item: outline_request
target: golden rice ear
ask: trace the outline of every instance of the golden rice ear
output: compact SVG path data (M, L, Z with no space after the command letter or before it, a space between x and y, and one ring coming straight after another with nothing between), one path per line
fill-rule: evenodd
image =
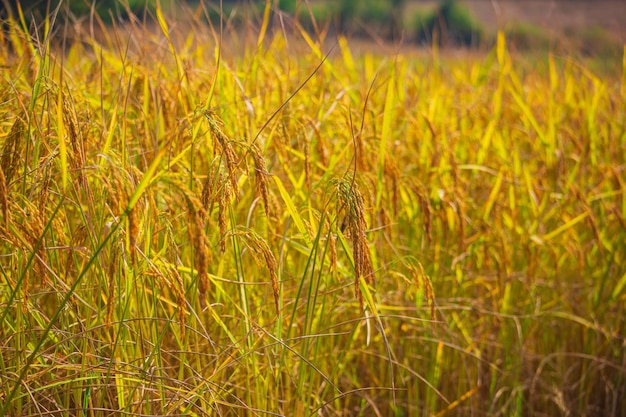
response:
M432 218L433 208L428 193L423 184L419 184L416 186L412 186L411 188L414 193L417 197L419 206L422 213L422 217L424 224L424 230L426 237L428 243L432 242Z
M137 213L137 204L130 210L127 217L128 221L129 248L131 257L131 261L134 266L136 263L136 250L138 231L139 231Z
M72 150L72 156L71 160L73 167L77 172L81 172L85 163L85 159L82 136L80 138L80 132L75 112L73 106L71 106L67 94L63 94L62 111L63 122L67 130Z
M188 229L191 242L193 246L194 260L194 266L198 275L198 287L199 299L202 309L206 308L206 301L209 285L208 268L211 256L208 250L208 241L204 231L204 212L201 202L196 198L183 191L183 195L187 205L189 216L189 225Z
M428 304L430 308L430 319L434 322L436 318L435 301L435 296L430 277L425 273L423 266L419 261L418 264L418 269L411 265L407 265L415 284L418 289L423 286Z
M9 219L10 212L8 208L9 206L8 194L8 190L5 176L2 168L0 165L0 207L2 211L3 219L3 225L4 229L8 229Z
M237 198L239 192L237 180L237 159L232 142L223 131L222 127L223 122L217 118L217 116L212 113L205 111L202 112L209 124L209 128L215 141L218 144L222 151L222 156L229 174L229 180L233 191L233 195Z
M226 236L228 227L226 218L228 207L229 207L232 195L232 190L230 186L230 182L226 180L226 177L222 174L220 176L221 190L220 197L218 203L218 223L220 234L220 249L223 254L226 249Z
M0 152L1 155L0 164L4 173L6 185L10 185L17 170L20 165L20 159L22 155L22 147L25 142L26 128L26 124L19 116L14 122L8 135Z
M203 188L201 194L201 202L203 210L205 215L211 212L215 197L214 198L216 184L215 183L215 178L210 169L203 184Z
M349 237L352 241L355 272L355 293L362 309L364 306L364 300L360 288L360 278L362 277L370 284L375 285L375 276L372 264L367 237L367 224L365 216L364 200L361 193L358 189L355 181L349 178L334 181L336 185L338 217L343 213L345 216L342 222L341 228L349 230Z
M251 153L254 161L256 185L255 193L257 197L260 196L263 201L266 216L270 218L270 209L268 179L266 178L270 175L267 171L267 168L263 157L259 148L255 143L251 147Z
M280 290L278 276L278 263L266 240L264 239L251 229L240 229L235 233L239 236L243 238L242 241L256 258L256 255L260 255L262 258L265 265L269 272L275 307L277 315L280 314Z

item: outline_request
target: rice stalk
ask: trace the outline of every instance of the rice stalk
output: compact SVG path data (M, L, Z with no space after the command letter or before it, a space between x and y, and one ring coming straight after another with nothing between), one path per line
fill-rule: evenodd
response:
M120 279L123 283L125 276L125 268L119 268L119 255L120 251L117 245L114 245L108 260L107 278L106 285L107 283L106 302L106 313L104 322L107 329L109 329L112 323L115 304L116 277L118 272L122 275Z
M329 242L330 266L331 277L336 278L337 274L337 235L330 230L328 236Z

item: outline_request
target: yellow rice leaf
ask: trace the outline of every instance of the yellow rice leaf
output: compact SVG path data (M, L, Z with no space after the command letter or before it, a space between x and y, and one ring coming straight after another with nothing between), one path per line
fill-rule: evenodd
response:
M494 186L485 205L483 216L483 220L487 221L491 210L497 198L504 178L504 174L502 170L499 173Z
M168 42L169 43L170 42L169 31L167 24L163 16L161 8L157 3L156 11L157 19L160 27L162 31Z
M348 45L348 42L345 36L340 36L338 40L339 45L341 50L344 63L350 74L355 74L356 72L354 60Z
M282 198L285 205L297 228L300 233L308 239L308 235L307 230L292 200L290 195L285 188L280 179L276 176L272 176Z
M504 62L506 55L506 40L504 32L500 31L499 31L497 35L497 56L498 62L501 66L505 63Z
M266 3L263 15L263 20L260 32L257 41L257 48L259 48L262 44L265 37L269 22L269 20L272 2L268 1L266 1Z
M57 127L58 131L59 151L61 167L61 172L63 189L67 189L68 177L67 146L65 140L66 133L62 115L63 111L63 107L62 88L58 88L57 109Z
M378 156L379 156L378 188L376 198L376 205L377 211L380 205L383 190L385 186L383 183L383 178L385 161L388 143L389 143L391 134L391 126L393 117L395 102L395 68L390 77L387 88L387 93L383 113L383 118L381 134L381 138Z
M613 291L611 295L612 300L613 300L617 299L622 291L622 290L626 285L626 273L625 273L618 282Z
M130 211L141 197L150 184L153 177L162 159L169 147L167 143L160 151L159 151L143 176L139 184L132 195L129 200L128 205L126 210Z
M122 373L117 372L115 375L115 383L117 395L118 403L118 409L123 410L127 407L125 402L126 398L124 382L124 377Z
M563 225L559 227L553 231L543 236L543 240L549 240L561 233L572 227L579 222L585 219L589 214L588 210L580 215L572 219Z
M536 132L541 142L545 144L545 135L542 129L533 114L530 108L523 100L521 96L516 93L512 88L509 91L523 113L526 118L530 123ZM550 152L547 153L550 155Z
M112 117L109 125L106 139L102 149L102 154L106 156L108 153L111 146L114 134L116 132L116 128L118 120L117 121L118 106L116 102L114 109L112 111ZM105 159L101 159L101 164L105 163Z

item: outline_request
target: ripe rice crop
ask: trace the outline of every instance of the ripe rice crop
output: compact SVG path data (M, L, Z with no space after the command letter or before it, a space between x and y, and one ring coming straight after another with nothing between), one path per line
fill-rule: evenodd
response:
M452 415L625 415L626 385L626 52L621 72L597 74L576 58L552 55L527 59L509 54L503 35L492 52L457 57L443 53L354 53L347 40L317 40L300 28L269 31L269 7L258 29L237 30L204 26L199 15L191 19L164 18L159 9L154 27L133 21L107 29L95 20L70 28L47 19L37 37L29 33L22 18L8 18L0 39L0 273L0 415L30 416L187 415L383 416Z

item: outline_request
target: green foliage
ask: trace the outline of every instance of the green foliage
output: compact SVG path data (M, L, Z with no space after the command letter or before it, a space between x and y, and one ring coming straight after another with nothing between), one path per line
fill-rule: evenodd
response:
M390 3L386 2L382 2L374 0L370 0L365 2L359 11L358 17L365 23L377 23L388 24L391 19L391 14L393 7Z
M353 34L375 35L385 38L395 37L402 29L402 12L405 2L404 0L383 1L373 0L341 0L336 3L333 13L337 20L337 27L340 32L349 32Z
M603 27L597 26L593 26L576 31L572 30L566 31L566 35L574 39L577 46L584 55L602 58L620 58L623 51L623 44L609 34Z
M297 0L279 0L278 5L281 11L282 10L290 13L294 13L296 10Z
M353 20L357 16L360 2L359 0L339 0L335 3L335 7L332 13L336 16L338 29L341 32L346 31L349 26L349 22Z
M482 35L482 28L472 17L466 8L462 7L454 0L445 0L430 14L425 16L421 12L414 18L416 36L418 42L436 42L441 45L456 45L475 46L480 43Z
M92 11L91 2L82 0L41 0L32 2L21 2L21 6L25 16L28 19L35 19L35 22L41 22L43 18L58 9L61 15L70 14L77 17L88 15ZM95 2L94 10L103 20L108 21L111 17L118 18L126 18L129 13L140 15L146 10L154 10L156 4L156 0L126 0L122 1L108 0L101 0ZM12 13L17 13L17 5L13 3ZM170 2L169 1L161 1L162 6Z
M508 27L505 32L507 40L513 49L518 51L533 52L545 52L549 50L554 43L554 42L549 33L537 26L527 23L515 23Z

